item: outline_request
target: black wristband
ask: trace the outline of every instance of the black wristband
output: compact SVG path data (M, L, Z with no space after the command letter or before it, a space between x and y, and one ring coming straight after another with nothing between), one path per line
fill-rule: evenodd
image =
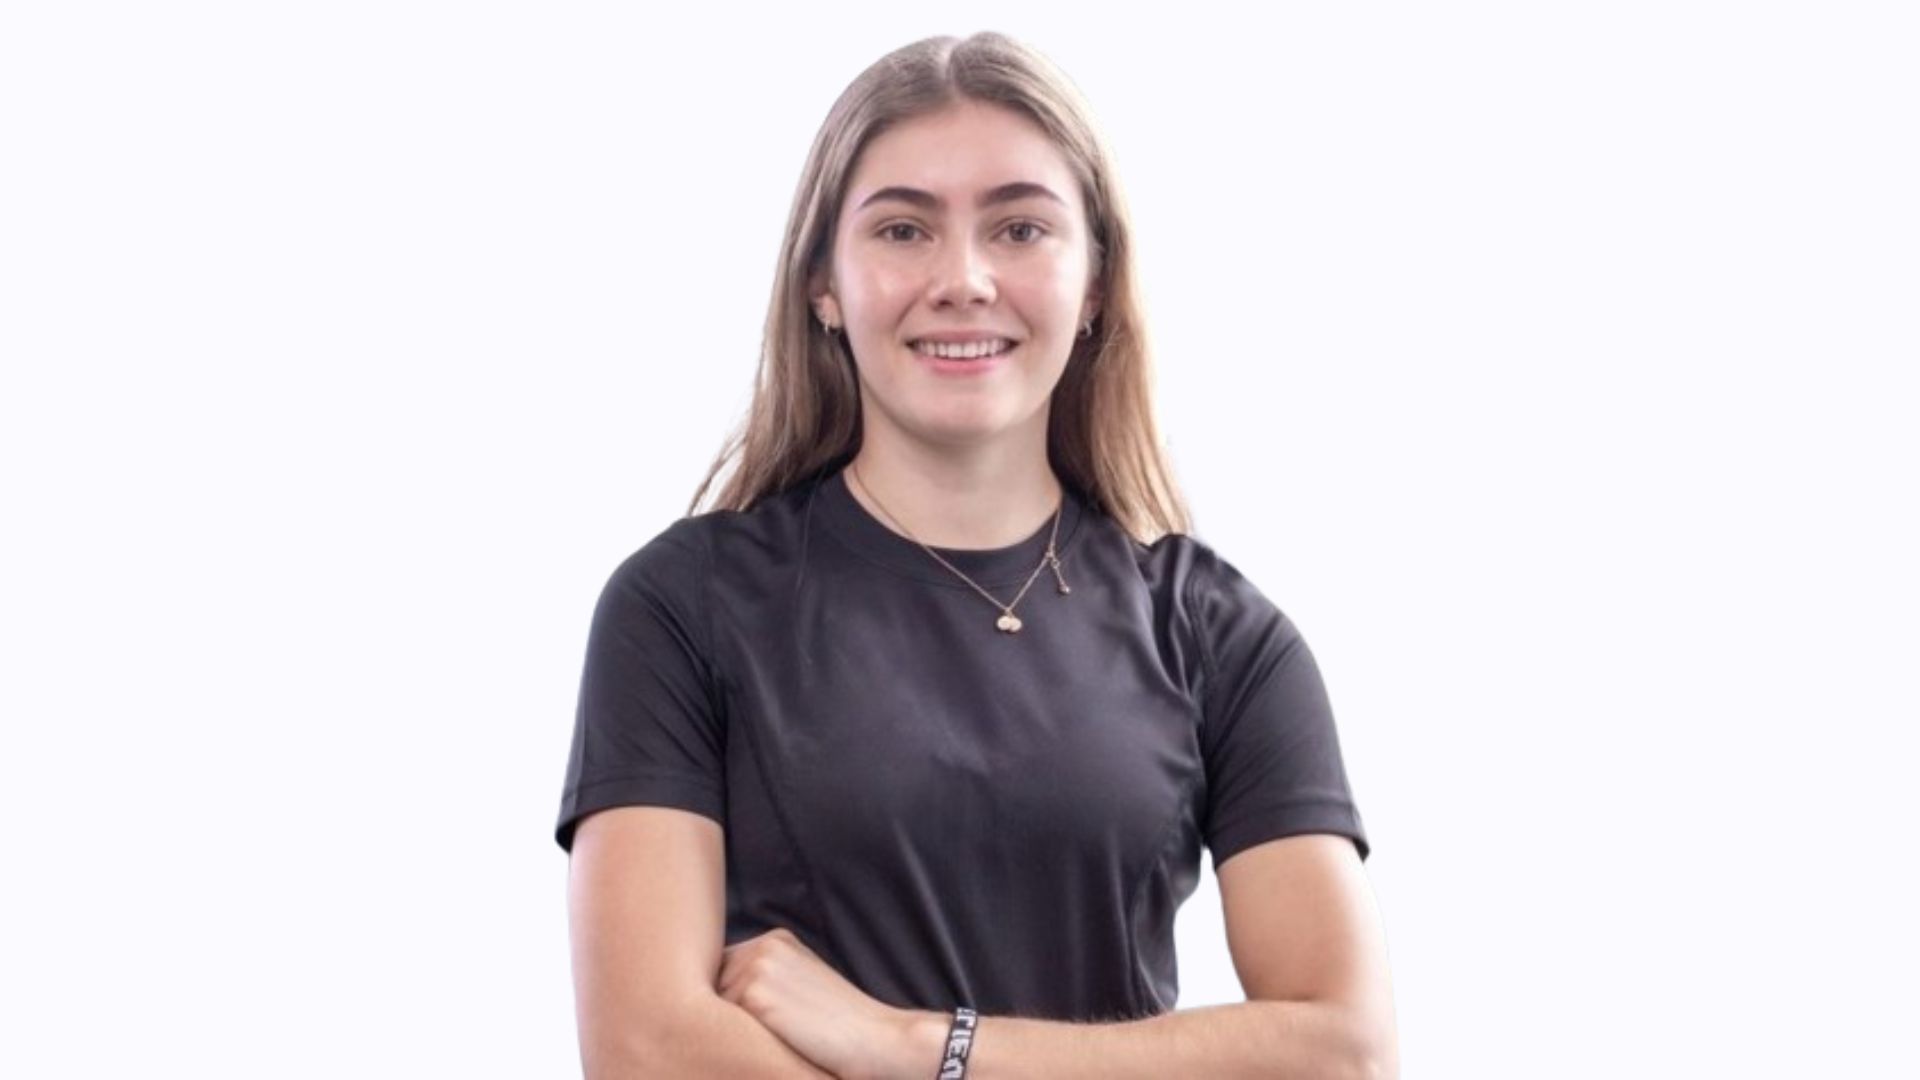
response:
M974 1009L966 1007L959 1007L954 1010L953 1018L945 1048L943 1063L935 1080L963 1080L966 1074L966 1062L970 1052L978 1017Z

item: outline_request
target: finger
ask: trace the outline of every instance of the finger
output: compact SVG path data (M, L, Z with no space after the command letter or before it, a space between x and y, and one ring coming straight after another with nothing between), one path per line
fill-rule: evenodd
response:
M801 954L824 964L818 953L809 946L804 939L792 931L783 927L778 930L780 940Z
M727 969L722 972L716 987L716 991L723 999L731 1001L736 1004L740 1004L740 993L745 983L739 974L738 969Z
M766 968L766 950L762 948L753 948L743 945L724 953L717 985L727 989L742 990L756 979L756 972Z

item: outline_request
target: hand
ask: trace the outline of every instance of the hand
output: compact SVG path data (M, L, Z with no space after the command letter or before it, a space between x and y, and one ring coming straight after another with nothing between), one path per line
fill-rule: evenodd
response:
M938 1069L938 1048L910 1046L920 1014L888 1006L862 992L785 928L778 928L724 949L717 989L721 997L745 1009L778 1037L818 1067L846 1080L862 1080L900 1074L896 1060L918 1052L927 1059L904 1066L906 1075L920 1076Z

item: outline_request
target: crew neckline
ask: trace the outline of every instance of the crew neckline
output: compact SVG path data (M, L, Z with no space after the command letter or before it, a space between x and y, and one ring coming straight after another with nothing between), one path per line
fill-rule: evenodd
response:
M817 498L831 532L853 553L898 574L928 583L962 589L970 586L930 556L918 543L899 533L871 513L849 490L844 467L821 479ZM1040 567L1054 523L1050 515L1035 532L1015 544L991 549L955 549L929 545L937 553L983 587L1020 587ZM1086 512L1085 498L1064 480L1056 554L1065 566ZM1036 579L1035 590L1043 584Z

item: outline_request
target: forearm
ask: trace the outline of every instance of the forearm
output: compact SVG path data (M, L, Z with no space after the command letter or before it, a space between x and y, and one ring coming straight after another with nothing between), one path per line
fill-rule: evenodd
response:
M1122 1080L1196 1075L1227 1080L1263 1078L1370 1078L1395 1074L1390 1054L1352 1008L1329 1003L1262 1000L1177 1011L1142 1020L1117 1023L1086 1024L984 1015L979 1018L967 1064L967 1080L1018 1080L1038 1078ZM943 1057L950 1015L916 1012L909 1059L921 1063L919 1071L931 1076Z
M622 1080L726 1077L765 1080L833 1080L832 1075L816 1067L781 1040L744 1009L716 995L701 998L654 1025L654 1033L620 1052L602 1055L600 1062L589 1062L585 1080Z

